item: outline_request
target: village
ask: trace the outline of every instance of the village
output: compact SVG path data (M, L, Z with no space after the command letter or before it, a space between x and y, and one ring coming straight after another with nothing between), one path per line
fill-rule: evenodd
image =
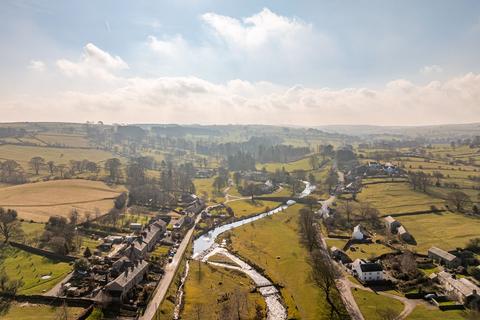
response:
M415 251L416 239L401 222L391 215L387 215L383 217L374 217L378 220L374 228L369 222L370 231L361 222L352 229L351 236L337 236L344 242L344 247L329 246L330 255L339 265L344 274L356 278L354 282L345 277L344 281L355 290L368 290L390 296L393 289L404 293L404 298L413 301L425 301L443 311L468 309L480 310L480 281L468 275L467 269L480 271L480 262L475 253L464 248L446 251L434 246L430 247L426 254ZM345 181L340 181L331 197L354 199L362 192L363 179L375 180L384 179L388 181L402 181L409 178L406 170L390 162L367 161L364 165L357 165L342 176ZM334 206L318 211L321 218L335 219L335 201ZM367 258L366 252L371 252L368 247L381 246L388 250L384 253L373 251ZM329 238L335 241L336 235L328 234ZM351 255L362 256L352 260ZM425 274L422 270L430 270L429 274ZM439 208L431 208L435 213Z

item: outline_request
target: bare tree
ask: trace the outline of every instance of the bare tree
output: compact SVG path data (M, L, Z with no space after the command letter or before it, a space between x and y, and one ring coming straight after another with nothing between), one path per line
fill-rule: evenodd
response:
M345 318L342 304L336 296L336 279L338 279L340 275L339 271L333 264L325 251L321 249L317 249L311 253L312 277L314 282L323 292L330 309L330 315L329 319L336 319L340 320Z
M47 164L50 174L53 175L55 170L55 163L52 161L48 161Z
M38 175L41 168L45 163L45 159L41 157L37 156L30 159L29 164L34 171L35 171L35 175Z
M307 208L302 208L300 211L299 222L301 235L303 240L307 246L309 251L312 251L315 246L316 248L317 240L317 230L313 211Z
M465 205L471 201L470 197L465 193L461 191L453 191L447 195L448 202L449 202L455 206L458 211L463 211Z

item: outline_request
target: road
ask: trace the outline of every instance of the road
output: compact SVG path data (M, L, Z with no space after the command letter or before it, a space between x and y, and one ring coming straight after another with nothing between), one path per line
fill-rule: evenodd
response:
M154 293L154 295L147 307L143 315L138 319L143 320L150 320L154 319L157 310L164 298L175 276L176 272L178 268L194 232L195 226L199 221L202 215L198 215L194 225L187 233L181 243L171 263L167 264L164 275L160 281Z
M50 296L57 297L61 296L61 289L62 285L68 282L73 275L75 273L72 271L64 278L52 288L48 291L42 294L45 296Z

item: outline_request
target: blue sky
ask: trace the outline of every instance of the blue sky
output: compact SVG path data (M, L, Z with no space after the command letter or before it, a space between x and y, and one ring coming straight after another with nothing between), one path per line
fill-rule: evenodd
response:
M316 125L330 123L419 124L480 121L480 1L470 1L203 1L197 0L155 1L49 1L6 0L0 3L0 40L4 44L0 53L0 109L7 111L6 121L35 120L130 122L272 123ZM382 111L399 114L395 119L378 113Z

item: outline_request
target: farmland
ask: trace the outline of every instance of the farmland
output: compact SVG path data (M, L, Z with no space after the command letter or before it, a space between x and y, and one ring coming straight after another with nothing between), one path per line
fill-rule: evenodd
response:
M256 214L265 212L276 207L280 205L280 203L269 201L261 201L257 200L253 201L249 200L240 200L236 201L233 201L226 204L233 209L235 217L242 217Z
M320 290L310 281L310 266L307 262L308 252L299 242L297 219L298 219L298 210L302 207L296 204L283 212L255 222L239 227L232 232L232 247L242 257L246 258L265 270L266 274L275 282L283 286L281 292L287 306L289 317L305 319L320 319L325 316L326 309L324 299Z
M272 172L276 171L277 170L282 170L284 167L286 171L291 172L297 170L311 170L312 168L309 162L309 158L307 157L293 162L279 163L281 162L273 163L258 163L257 166L258 169L261 169L265 167L267 171Z
M41 305L26 303L11 303L4 311L0 311L0 318L4 320L47 320L56 319L75 320L84 310L83 308L73 307L53 307L45 305Z
M415 238L418 244L415 248L418 252L424 253L432 246L436 246L446 250L451 250L456 248L465 246L469 239L478 237L480 228L480 219L466 216L462 214L449 212L437 213L398 217L398 219Z
M382 215L391 214L430 210L431 206L434 205L439 208L443 207L445 203L443 199L434 198L424 193L413 191L408 183L404 182L398 183L390 183L373 184L364 186L361 192L357 197L360 202L368 202L380 211Z
M372 320L379 320L386 319L381 316L381 310L390 309L398 315L403 309L403 303L399 301L392 298L386 297L373 292L362 290L353 290L352 293L365 319Z
M76 209L81 215L88 211L94 213L97 208L102 214L107 212L113 205L113 198L117 196L126 189L122 187L109 187L102 182L74 179L76 180L61 180L26 184L3 188L0 197L0 206L17 210L20 218L27 220L31 220L41 222L46 222L51 215L58 215L68 217L72 209Z
M182 319L197 319L197 315L200 314L200 318L211 319L221 318L221 309L227 307L224 305L247 302L248 306L242 306L242 318L247 319L254 319L256 308L257 305L265 314L265 302L261 295L257 292L252 292L254 285L248 277L244 273L237 271L209 265L198 261L192 261L190 264L190 270L185 289L185 307L182 313ZM229 299L225 300L228 295Z
M58 262L36 255L32 254L16 249L8 247L3 247L0 252L2 259L0 259L0 268L4 269L6 273L11 280L20 280L24 283L19 289L19 293L24 294L39 294L50 289L57 283L62 280L64 276L70 272L72 268L68 263Z
M65 148L43 147L12 145L0 145L0 160L15 160L25 169L29 168L28 162L33 157L38 156L43 158L47 161L53 161L57 164L67 164L71 160L80 160L87 159L90 161L98 163L114 157L112 153L101 150L91 149Z

